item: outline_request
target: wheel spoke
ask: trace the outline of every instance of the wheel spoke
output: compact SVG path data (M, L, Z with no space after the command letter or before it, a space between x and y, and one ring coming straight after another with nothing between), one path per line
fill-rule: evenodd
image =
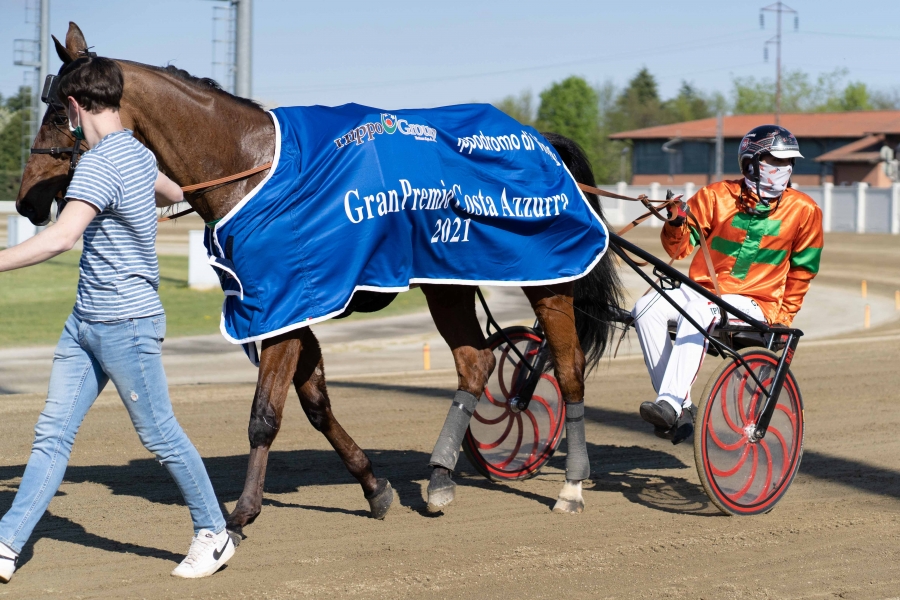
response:
M739 498L743 497L749 490L755 478L757 469L758 456L756 448L756 445L748 445L749 448L753 455L751 471L746 484L739 491L732 495L725 494L732 500L736 502Z
M729 389L729 385L723 385L720 401L722 408L723 416L727 425L731 428L733 432L743 435L742 427L738 427L733 421L728 411L728 404L727 393ZM738 401L740 404L743 390L743 379L738 392Z
M785 413L790 420L793 431L796 431L797 427L796 415L786 406L783 404L776 404L776 410L780 410Z
M517 425L517 437L515 446L513 450L505 461L497 465L498 468L505 469L516 457L520 449L523 435L523 428L521 418L521 413L519 413L514 415L515 419L514 420ZM511 418L510 425L513 421Z
M715 475L721 477L729 477L735 474L743 465L752 447L750 444L747 444L742 452L736 465L728 471L720 471L710 460L710 468Z
M507 418L511 411L509 411L508 407L504 406L504 412L500 416L495 419L489 419L482 416L477 410L473 413L473 417L479 422L487 425L491 425L499 423L504 419Z
M709 422L707 429L709 434L716 446L723 450L730 452L739 449L745 442L745 437L743 432L738 432L741 437L734 444L727 444L720 439L715 432L713 425Z
M537 451L540 444L540 438L539 427L537 421L535 417L530 410L524 412L531 421L533 427L534 433L534 442L526 464L532 462L536 457Z
M489 450L495 448L505 441L511 430L514 420L512 413L508 413L512 416L508 419L508 423L505 430L501 435L498 440L490 444L486 444L476 440L476 444L479 449L484 450Z
M791 453L788 448L785 439L777 428L770 426L767 431L767 433L772 433L778 440L782 447L783 460L782 471L782 477L786 476L789 466Z
M768 446L764 440L760 440L760 444L766 456L767 474L765 482L760 495L764 500L768 496L773 474L773 467L771 453Z

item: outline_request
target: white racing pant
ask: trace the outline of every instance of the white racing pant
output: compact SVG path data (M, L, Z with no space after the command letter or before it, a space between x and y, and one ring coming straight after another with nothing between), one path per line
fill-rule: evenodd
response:
M702 363L708 343L701 333L692 325L668 302L655 291L645 295L638 300L632 312L644 359L659 400L670 402L680 416L682 408L690 405L690 390ZM720 308L683 284L677 289L665 291L666 295L681 307L700 326L710 330L716 325L719 318ZM765 318L755 300L739 295L723 295L723 300L751 317L764 322ZM670 339L668 328L671 323L677 327L674 345ZM735 318L730 318L730 323L741 322Z

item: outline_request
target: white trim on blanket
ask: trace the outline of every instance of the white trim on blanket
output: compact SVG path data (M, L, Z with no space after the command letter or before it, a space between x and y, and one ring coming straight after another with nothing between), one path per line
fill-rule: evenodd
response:
M213 229L212 236L213 240L221 255L224 257L225 253L218 240L217 233L218 228L224 225L232 218L265 186L276 171L279 165L280 154L281 150L281 134L279 122L275 115L272 111L267 111L272 119L275 129L275 149L271 167L269 171L262 181L256 186L234 207L217 223Z

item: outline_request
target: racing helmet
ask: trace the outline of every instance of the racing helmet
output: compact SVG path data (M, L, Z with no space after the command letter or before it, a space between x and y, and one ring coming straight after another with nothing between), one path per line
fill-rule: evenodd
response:
M799 150L799 144L794 135L786 129L777 125L763 125L754 128L743 137L739 147L739 164L741 174L754 181L758 181L760 177L759 163L762 156L769 154L777 158L785 159L804 158Z

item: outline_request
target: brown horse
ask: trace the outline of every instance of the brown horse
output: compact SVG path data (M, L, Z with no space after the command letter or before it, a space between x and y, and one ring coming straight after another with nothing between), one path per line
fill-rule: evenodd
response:
M196 78L174 67L160 68L119 60L125 82L120 111L122 123L157 156L160 169L182 185L212 180L270 162L275 152L275 130L271 117L254 102L225 93L212 80ZM322 355L317 339L309 328L301 328L262 343L258 380L248 430L251 449L244 490L228 520L229 529L239 532L260 514L268 452L279 430L286 397L292 383L311 425L324 434L362 488L374 518L383 518L395 497L387 480L375 478L370 460L334 418L326 388ZM604 257L590 274L574 283L523 288L548 338L551 357L568 411L567 424L568 449L566 483L553 510L579 513L583 508L581 481L589 476L583 421L584 376L586 367L601 357L609 332L609 307L619 299L619 284L609 255ZM458 376L458 390L430 462L433 469L428 491L430 511L443 510L453 499L456 487L451 478L467 423L494 367L494 357L485 340L476 317L474 286L422 285L435 324L452 351ZM53 199L64 192L70 178L68 154L33 154L27 165L16 202L17 210L36 224L47 221ZM207 223L222 217L264 178L264 172L235 183L188 195L187 200ZM33 148L72 147L63 112L47 111ZM577 145L560 136L547 135L579 182L594 184L590 167ZM64 46L54 38L58 54L65 66L88 51L82 31L71 22ZM597 198L591 197L592 205L599 214Z

